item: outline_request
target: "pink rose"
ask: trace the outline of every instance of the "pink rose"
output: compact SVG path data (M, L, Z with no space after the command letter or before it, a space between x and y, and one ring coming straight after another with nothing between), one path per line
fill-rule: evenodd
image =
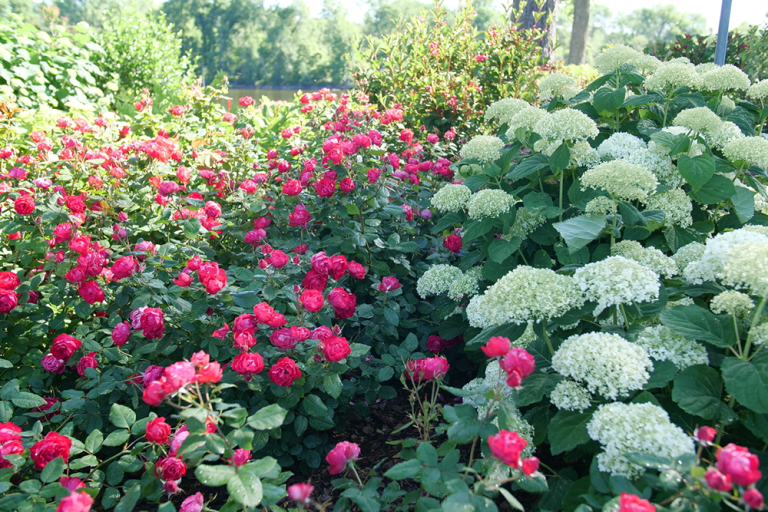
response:
M333 475L341 473L344 469L349 461L353 461L358 459L360 454L360 449L357 444L346 441L342 441L335 446L327 455L325 460L330 464L329 474Z

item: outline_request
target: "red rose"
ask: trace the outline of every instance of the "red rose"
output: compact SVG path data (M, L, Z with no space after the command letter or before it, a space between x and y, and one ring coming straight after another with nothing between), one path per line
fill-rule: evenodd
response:
M171 431L170 425L166 423L164 417L158 417L147 423L145 437L150 442L162 445L167 444Z
M336 280L340 280L346 272L348 267L348 262L345 256L341 255L336 255L329 258L328 263L328 271L332 278Z
M61 499L55 512L90 512L94 500L88 493L80 491L78 492L73 492L67 496Z
M262 356L257 353L246 353L239 354L233 358L231 365L232 370L241 375L249 377L254 374L260 373L264 368L264 364Z
M439 379L445 375L449 369L449 365L447 361L444 357L434 357L430 358L424 358L406 362L406 374L413 380L417 382L425 380L435 380Z
M302 307L306 310L312 312L316 312L323 308L324 302L324 298L321 292L317 290L312 289L308 289L303 292L299 298Z
M298 180L289 180L283 185L282 190L283 194L290 196L296 196L300 194L303 190L301 185Z
M200 368L195 378L195 382L202 384L219 382L223 377L223 370L218 362L213 361Z
M131 334L131 327L129 321L123 321L115 326L115 327L112 331L111 337L115 346L121 346L125 344L130 338Z
M323 275L327 275L330 270L330 259L325 252L319 252L311 256L310 262L312 269L317 273Z
M323 178L317 182L315 186L317 193L320 197L332 197L335 191L336 183L334 180L327 178Z
M401 288L401 285L398 279L392 276L387 276L389 277L384 277L378 287L378 291L386 292L394 290Z
M84 266L80 265L80 266L75 267L65 273L65 279L69 282L74 283L78 283L83 281L87 278L88 274L88 268Z
M94 368L98 367L98 363L95 358L97 352L91 352L84 356L80 359L77 364L77 371L80 376L84 378L86 368Z
M64 372L65 368L65 361L60 359L49 353L41 359L41 366L47 371L54 373L60 374Z
M746 487L758 481L763 476L759 468L759 461L758 457L750 453L748 449L731 443L716 452L717 464L717 469L731 478L732 482L738 485Z
M381 174L381 170L379 169L375 169L375 168L367 171L368 182L372 184L377 182Z
M82 342L78 339L66 334L59 334L53 341L51 349L51 354L57 358L66 361L70 359L74 352L82 346Z
M280 250L274 250L269 254L269 259L273 267L278 268L276 269L282 268L288 264L289 258L287 254Z
M307 274L301 284L305 289L312 290L322 291L326 288L327 284L328 276L326 275L320 274L314 270L309 270Z
M63 476L59 478L59 483L65 488L73 492L79 489L87 487L81 479L76 477L71 477Z
M493 456L516 470L520 464L520 457L527 444L525 440L519 436L518 432L512 432L503 429L499 433L488 438L488 444Z
M308 211L304 205L297 205L292 213L289 214L289 226L294 227L300 227L307 228L309 222L312 218Z
M220 217L222 213L222 209L220 205L213 201L207 201L204 206L204 211L207 217L215 219Z
M762 494L756 488L752 488L745 491L742 497L745 503L752 509L759 510L763 508L764 504L764 500Z
M297 345L298 340L292 336L291 329L287 328L279 329L272 332L270 336L270 342L276 347L281 350L285 351L293 348Z
M72 239L68 245L70 249L81 254L86 253L90 248L92 244L89 236L81 236Z
M156 308L146 308L141 314L140 323L141 329L146 339L159 339L163 337L164 333L164 314L162 309Z
M656 508L650 502L635 495L624 492L622 492L619 501L619 512L655 512Z
M523 379L527 378L535 370L535 361L533 356L524 349L517 347L513 347L507 353L504 358L500 363L501 368L505 370L508 374L507 383L510 387L519 387Z
M715 468L709 468L706 472L704 477L708 485L714 490L726 492L730 491L732 488L731 478L729 476L725 475Z
M288 387L292 385L294 381L302 376L302 372L291 358L285 357L276 362L269 371L269 376L272 382L279 386L283 386Z
M258 304L253 308L255 320L258 323L266 324L272 319L276 312L268 303L264 302Z
M203 263L199 256L194 256L194 257L187 261L187 268L194 271L199 269L202 263Z
M163 385L165 393L169 394L177 391L195 380L196 372L196 368L191 362L185 361L180 361L165 368L163 374L165 381Z
M35 470L41 470L51 461L57 458L62 457L64 464L68 463L70 449L72 444L71 440L67 437L54 432L49 432L44 438L33 445L30 450L30 455L34 462Z
M14 290L21 284L20 280L16 274L8 271L0 272L0 289L9 290Z
M181 272L173 281L174 284L181 287L187 287L191 285L192 279L191 275L183 272Z
M347 194L355 190L355 182L351 178L347 177L342 180L339 184L339 188L341 192Z
M133 256L123 256L115 261L111 268L112 275L115 280L119 280L123 278L127 277L133 274L136 264L136 262Z
M351 349L347 340L343 337L331 336L322 342L323 344L323 353L326 360L332 362L336 362L341 361L350 355Z
M63 223L58 225L57 225L53 232L54 238L56 243L61 243L68 240L72 237L72 223Z
M346 466L347 462L357 460L360 455L360 449L357 444L346 441L342 441L335 446L327 455L325 460L330 464L329 474L333 475L341 473Z
M287 319L283 314L275 312L272 316L267 323L268 326L274 329L280 328L287 324Z
M8 313L18 306L18 296L13 290L0 289L0 313Z
M167 457L159 460L155 466L155 474L161 479L165 481L175 481L181 479L186 473L186 463L180 459L175 457Z
M249 96L244 96L239 99L239 105L243 107L247 107L253 105L255 102L253 98Z
M535 457L530 457L522 460L521 465L521 470L526 476L530 476L538 470L540 463L539 459Z
M695 433L696 438L703 444L713 442L716 436L717 432L714 428L707 426L702 426L697 429Z
M144 390L142 398L145 403L156 406L162 403L166 395L163 383L157 379L149 383Z
M96 281L84 281L79 284L78 291L79 295L89 304L93 304L97 302L104 302L105 294Z
M186 498L182 503L180 507L180 512L201 512L204 504L204 498L201 492L197 492L197 493Z
M295 501L299 502L308 503L312 492L313 492L314 488L313 486L307 483L297 483L299 484L294 484L288 487L287 490L289 498Z
M348 292L342 288L334 288L328 295L328 301L334 309L336 318L341 319L350 318L354 313L356 306L356 296Z
M31 195L22 195L16 199L14 203L14 207L16 211L19 215L27 215L31 214L34 210L36 205L34 199Z
M454 254L458 254L461 250L462 246L462 242L461 238L457 235L449 235L444 242L444 247Z
M350 261L348 264L347 270L352 277L358 279L364 279L366 274L366 268L362 265L354 261Z
M487 357L502 357L510 351L511 343L508 338L496 336L489 339L485 346L480 348Z

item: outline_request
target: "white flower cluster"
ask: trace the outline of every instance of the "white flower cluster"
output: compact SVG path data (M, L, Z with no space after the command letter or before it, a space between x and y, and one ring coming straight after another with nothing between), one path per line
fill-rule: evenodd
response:
M758 325L751 330L750 335L754 344L759 346L765 344L768 340L768 323L763 323Z
M739 318L745 318L749 311L753 309L755 305L751 298L746 294L733 290L729 290L720 293L711 300L710 307L711 311L717 314L725 313L734 315Z
M517 208L515 220L510 229L509 238L516 236L520 237L521 241L526 239L529 234L545 223L546 219L547 218L542 215L535 213L524 207Z
M676 253L671 257L676 263L681 272L684 273L690 263L700 260L706 249L705 245L697 242L693 242L678 249Z
M641 139L633 135L623 132L616 132L606 139L598 146L597 151L600 157L604 161L608 161L618 159L625 159L629 157L638 150L647 149L647 144Z
M591 396L587 390L579 384L571 380L563 379L556 385L551 394L550 398L553 405L560 409L570 411L577 411L582 412L590 407Z
M508 122L509 127L506 133L506 136L509 140L515 138L515 132L519 129L524 129L526 133L532 132L539 121L548 115L546 111L536 107L530 106L523 109L512 117Z
M566 101L573 97L581 91L574 78L562 73L554 72L548 75L539 81L539 98L543 101L547 101L557 96L561 96Z
M569 149L570 154L568 168L585 167L591 167L598 164L600 160L598 153L588 142L581 140L575 142ZM551 140L540 139L534 145L534 150L550 157L563 142L562 140Z
M485 327L510 323L532 323L559 317L571 309L583 305L584 299L570 276L560 275L549 269L539 269L520 265L486 290L484 294L473 298L466 310L470 324L475 327Z
M514 197L499 189L484 189L473 194L467 202L468 216L473 219L492 218L496 218L509 211L510 208L516 201Z
M677 187L683 185L683 179L668 153L668 149L652 141L648 144L648 149L639 149L626 158L626 161L634 165L638 165L651 171L657 178L659 182L672 187Z
M768 79L764 79L758 82L757 82L751 86L748 90L746 94L747 97L753 100L762 102L768 99Z
M722 150L726 145L735 140L744 138L744 135L739 127L730 121L724 121L714 130L706 135L707 142L715 149Z
M499 124L503 124L509 120L520 111L531 106L530 104L524 100L513 98L505 98L490 104L484 115L485 121L498 120Z
M681 111L673 120L674 125L683 127L698 133L705 134L711 133L718 129L723 121L713 111L706 107L696 107Z
M741 91L746 90L750 87L750 80L747 74L732 64L726 64L721 66L717 66L702 75L703 89L711 91L737 90Z
M466 205L472 194L471 190L466 186L459 184L445 184L431 199L431 206L444 213L451 212L456 212L460 210Z
M439 264L431 267L417 280L417 293L423 298L448 292L452 283L463 276L461 269L445 264Z
M768 239L764 239L734 246L728 254L723 270L723 282L728 285L736 286L737 288L749 290L752 294L762 297L768 296Z
M631 64L642 73L647 73L655 71L662 63L655 57L641 53L634 49L624 45L615 45L605 50L595 58L595 64L598 70L602 74L606 74L615 70L625 64Z
M665 255L658 249L651 247L644 247L639 243L635 241L626 240L616 243L612 249L612 254L616 256L621 256L635 261L656 273L662 275L666 278L670 278L678 273L678 269L677 265L673 259Z
M718 66L712 62L707 62L709 63L704 63L696 65L695 68L696 72L702 75L710 71L718 68Z
M704 252L699 260L690 262L683 270L683 276L689 283L700 284L706 281L716 281L723 278L724 268L729 259L729 253L734 247L745 244L768 241L768 236L754 227L747 227L728 232L719 234L707 241Z
M669 361L673 363L681 370L692 365L709 363L707 351L705 347L693 341L688 340L682 336L674 333L666 327L659 325L658 326L648 327L638 334L636 344L644 348L650 357L659 361Z
M617 209L617 202L610 198L603 196L598 196L588 202L585 206L585 213L588 215L612 215L616 213Z
M499 158L499 152L504 146L504 142L499 138L494 136L478 135L473 138L460 149L460 154L463 159L477 159L484 162L492 162Z
M641 475L644 471L644 467L631 463L624 454L638 452L651 454L663 457L676 458L682 455L696 453L692 439L681 429L671 422L667 413L664 409L650 403L636 403L626 404L617 402L600 406L586 427L592 439L600 442L605 450L597 456L599 471L632 478Z
M598 165L586 171L581 180L582 188L602 189L608 192L614 199L633 200L643 200L656 189L658 182L653 173L640 166L632 164L624 160L612 160Z
M723 155L731 161L735 163L746 165L758 165L764 169L768 169L768 140L762 137L744 137L730 142L722 149Z
M447 296L452 299L458 301L465 297L470 297L476 295L479 290L479 282L482 276L482 267L473 267L465 272L461 277L452 282L447 292Z
M593 332L585 334L572 336L564 341L552 358L552 368L560 374L584 385L591 394L597 393L606 398L614 400L620 397L627 396L630 391L641 389L650 377L650 372L653 368L651 361L643 348L626 340L617 334Z
M613 256L600 261L588 264L576 271L574 275L575 284L583 291L587 300L599 303L593 314L598 315L606 308L615 305L649 301L658 299L660 284L658 275L642 265L632 260L619 256Z
M561 140L574 141L588 139L596 137L599 132L596 123L583 112L570 108L566 108L546 115L534 126L534 131L543 138L551 141L556 140Z
M652 75L645 79L644 85L647 90L652 90L673 91L682 87L699 88L702 83L702 78L696 71L694 66L689 63L675 62L670 61L663 64Z
M644 202L649 210L657 209L664 211L665 215L664 226L668 227L673 226L678 226L684 228L692 225L693 220L691 214L693 207L691 200L683 190L678 188L674 188L661 193L650 195Z

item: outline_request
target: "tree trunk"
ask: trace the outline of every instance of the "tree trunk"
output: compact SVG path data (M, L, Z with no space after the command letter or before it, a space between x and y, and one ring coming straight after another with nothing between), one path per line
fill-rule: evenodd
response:
M574 15L570 43L570 47L567 64L584 64L586 61L586 53L589 28L589 22L590 0L574 0Z
M515 20L519 25L519 29L529 29L536 28L545 32L540 42L544 59L550 61L554 57L553 47L556 31L556 11L560 0L539 0L541 4L539 7L537 0L527 0L519 19ZM539 13L543 13L537 20L535 15Z

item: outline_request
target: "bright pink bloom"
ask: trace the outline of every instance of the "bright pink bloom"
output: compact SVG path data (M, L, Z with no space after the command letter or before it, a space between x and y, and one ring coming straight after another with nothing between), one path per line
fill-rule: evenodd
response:
M145 436L148 441L157 444L164 445L168 443L168 440L171 433L171 429L170 425L166 423L164 417L158 417L147 423Z
M745 491L742 497L744 502L751 508L757 510L762 509L764 505L764 501L763 496L757 489L753 488Z
M91 352L84 356L80 359L77 364L77 371L80 376L83 377L85 376L85 370L88 368L94 368L98 367L98 363L95 358L97 352Z
M732 488L731 478L714 468L709 468L705 474L705 479L708 485L714 490L726 492L730 491Z
M333 475L341 473L344 469L348 462L358 460L360 453L360 449L357 444L346 441L342 441L335 446L327 455L325 460L330 464L329 474Z
M203 508L204 503L204 499L203 495L199 491L197 493L186 498L182 503L180 507L180 512L201 512Z
M655 506L651 504L648 500L643 499L635 495L624 492L622 492L619 501L619 512L655 512Z
M488 438L488 444L493 456L513 468L516 469L520 467L520 458L523 451L528 443L516 432L512 432L502 429L499 433Z
M378 287L378 290L384 292L388 292L402 287L398 279L392 276L387 276L389 277L384 277Z
M758 481L763 476L759 468L759 461L758 457L750 453L748 449L731 443L716 452L717 464L717 468L723 473L729 476L734 484L746 487Z
M294 381L301 377L302 373L294 361L288 357L284 357L277 361L272 367L269 372L269 376L271 381L279 386L283 386L288 387L292 385Z
M491 337L488 341L485 346L481 347L481 349L487 357L502 357L508 353L511 347L511 343L509 339L504 337L500 337Z
M51 461L57 458L62 457L64 464L68 463L72 441L67 437L54 432L49 432L44 438L33 445L30 450L30 455L34 462L35 470L41 470Z
M73 492L69 495L61 499L55 512L90 512L94 500L88 493L81 491L77 492Z
M424 358L406 362L406 375L416 382L437 380L443 377L449 369L449 365L446 358L442 357L434 357L430 358Z
M324 299L322 294L320 291L308 289L303 292L299 298L299 301L304 309L311 312L316 312L323 308L324 303Z
M351 348L345 337L330 336L322 342L323 346L323 353L326 360L330 362L336 362L341 361L351 354Z
M501 362L501 367L508 373L507 384L511 387L519 387L524 379L528 377L535 369L535 361L533 356L524 349L517 347L512 347Z
M313 486L307 483L299 483L291 485L287 489L288 495L290 499L301 502L308 503L312 492L313 492L314 488Z

